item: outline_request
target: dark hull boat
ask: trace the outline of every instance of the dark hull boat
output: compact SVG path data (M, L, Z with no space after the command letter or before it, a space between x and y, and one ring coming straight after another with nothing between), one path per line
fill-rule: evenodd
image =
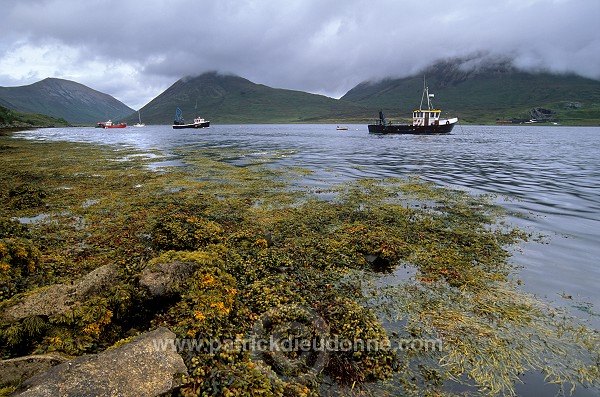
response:
M385 134L389 133L402 134L437 134L450 133L458 120L456 118L444 121L443 124L422 125L408 124L398 124L386 123L385 119L381 113L381 118L377 124L368 125L368 129L370 133L376 133Z
M173 129L202 128L208 128L210 125L210 121L203 119L205 118L195 117L193 123L185 123L184 118L183 120L181 109L176 108L176 113L175 118L172 125Z
M370 133L388 134L441 134L450 133L457 122L459 118L441 118L441 110L433 108L431 100L435 96L428 93L428 87L424 83L424 88L420 108L413 111L413 119L412 124L398 124L387 122L382 111L379 112L379 118L376 123L368 125L368 129ZM425 96L427 99L427 108L423 110L423 103Z
M177 122L176 122L171 126L175 129L196 128L206 128L210 126L210 121L204 121L204 119L196 119L195 118L194 123L187 123L177 124Z

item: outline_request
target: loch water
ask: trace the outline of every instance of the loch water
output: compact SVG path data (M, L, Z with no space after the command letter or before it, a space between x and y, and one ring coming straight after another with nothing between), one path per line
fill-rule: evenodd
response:
M376 178L418 176L441 185L468 190L474 194L489 193L496 195L494 200L509 211L507 222L543 236L543 243L531 241L514 253L513 262L522 267L518 276L522 281L522 288L557 306L565 308L594 328L600 329L600 127L576 127L521 125L493 126L457 126L449 135L369 135L366 125L348 125L348 130L337 130L335 125L271 124L265 125L214 125L207 129L195 130L174 130L169 126L152 126L114 130L103 130L91 128L56 128L23 132L16 135L32 139L77 141L131 147L143 150L159 150L167 156L181 148L238 148L254 158L280 153L277 164L308 168L314 171L299 184L316 187L363 177ZM162 162L158 158L157 166L185 163L184 156Z

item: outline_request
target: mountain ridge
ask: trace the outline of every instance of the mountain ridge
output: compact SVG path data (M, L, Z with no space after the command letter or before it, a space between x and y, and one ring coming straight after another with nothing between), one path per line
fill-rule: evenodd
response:
M178 106L188 121L197 116L203 117L215 124L240 123L353 123L366 124L373 121L382 109L391 120L407 119L420 104L424 76L431 93L435 94L434 105L447 114L458 116L463 123L489 124L499 121L545 117L547 121L558 120L563 124L580 125L600 125L600 81L570 74L552 74L544 71L530 72L520 70L504 59L483 62L479 59L463 59L439 62L414 75L400 78L389 78L357 84L338 100L321 95L258 84L239 76L214 71L181 78L139 110L143 122L147 124L170 124ZM131 124L138 121L138 113L111 96L69 80L47 78L31 85L19 87L0 87L0 105L19 112L43 114L67 120L71 124L92 124L110 118L114 121L125 121Z
M430 93L435 93L434 104L445 111L458 115L464 123L492 123L497 120L526 119L534 118L537 109L545 109L556 119L569 124L600 125L600 81L571 74L555 74L543 71L535 72L523 71L516 68L509 62L502 60L496 62L491 62L465 66L462 61L447 61L436 63L417 75L400 78L388 78L374 82L363 82L351 89L341 98L367 107L375 107L393 116L409 117L411 112L419 107L425 77Z
M316 94L299 91L277 88L255 83L242 77L230 74L222 74L214 71L195 76L187 76L180 79L139 110L145 123L163 124L172 122L176 107L180 108L185 118L190 120L197 116L220 123L282 123L331 121L355 117L356 113L368 114L370 110L359 105ZM136 119L136 115L128 118L130 122Z
M131 114L135 111L110 95L98 91L76 82L69 80L54 78L46 78L33 84L16 87L0 87L0 102L3 106L22 113L37 113L67 120L70 124L94 124L99 121L110 118L119 119Z

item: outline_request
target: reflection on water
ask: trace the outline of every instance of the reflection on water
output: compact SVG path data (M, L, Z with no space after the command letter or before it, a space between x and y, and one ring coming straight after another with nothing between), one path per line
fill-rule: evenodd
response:
M260 161L261 156L271 159L274 152L280 154L278 163L287 166L308 168L314 171L296 183L314 188L362 177L382 178L416 175L439 184L467 189L475 193L492 193L498 195L497 201L511 212L509 222L546 236L544 244L529 243L514 255L514 262L524 267L520 274L524 288L570 310L600 329L600 216L600 161L600 128L520 126L456 126L453 134L444 136L370 135L364 125L349 126L349 131L336 131L332 125L215 125L203 130L174 130L169 126L148 126L142 129L102 130L91 128L46 129L24 132L17 135L40 140L63 140L106 144L164 153L165 159L158 158L154 169L185 164L185 150L216 148L239 149L239 156L223 160L242 166ZM525 385L517 385L518 395L554 395L557 391L554 386L545 384L541 376L528 374ZM597 395L595 391L578 388L574 395L580 396ZM183 157L171 158L173 151Z
M386 135L369 135L365 125L350 126L350 131L337 131L330 125L216 125L204 130L174 130L168 126L149 126L143 129L129 128L117 131L88 128L46 129L20 133L30 138L100 143L170 153L178 149L192 150L196 148L233 148L250 155L252 162L275 151L283 153L279 162L284 165L309 168L314 171L298 183L314 187L361 177L392 177L415 175L440 184L468 189L476 193L492 193L500 195L497 201L514 214L509 221L546 236L545 244L529 243L513 259L524 268L520 275L524 288L560 305L568 307L600 329L600 265L600 196L598 192L600 177L600 128L585 127L495 126L456 126L453 134L440 136ZM245 162L238 158L229 161Z

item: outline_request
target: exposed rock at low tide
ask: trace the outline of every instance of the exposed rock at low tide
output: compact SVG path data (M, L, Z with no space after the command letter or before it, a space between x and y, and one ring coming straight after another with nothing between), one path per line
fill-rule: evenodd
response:
M150 266L143 271L140 278L140 285L146 288L153 297L163 296L176 294L183 285L189 278L200 266L200 264L193 262L172 261L167 263L156 263Z
M101 397L117 396L126 397L149 397L160 396L170 392L180 385L182 376L187 375L187 370L183 360L173 348L162 349L175 339L175 334L165 328L160 328L135 338L122 346L94 355L81 356L58 365L25 381L19 390L10 396L34 397L69 396L90 397L94 396Z
M51 316L64 313L72 309L77 303L85 300L94 295L100 295L119 283L119 275L118 268L114 265L105 265L94 270L73 284L58 284L43 288L33 292L25 296L6 308L2 313L0 317L4 321L10 323L16 322L31 316Z
M4 360L0 361L0 386L11 384L17 384L30 377L68 360L66 357L56 354L46 354L44 355L34 355Z

